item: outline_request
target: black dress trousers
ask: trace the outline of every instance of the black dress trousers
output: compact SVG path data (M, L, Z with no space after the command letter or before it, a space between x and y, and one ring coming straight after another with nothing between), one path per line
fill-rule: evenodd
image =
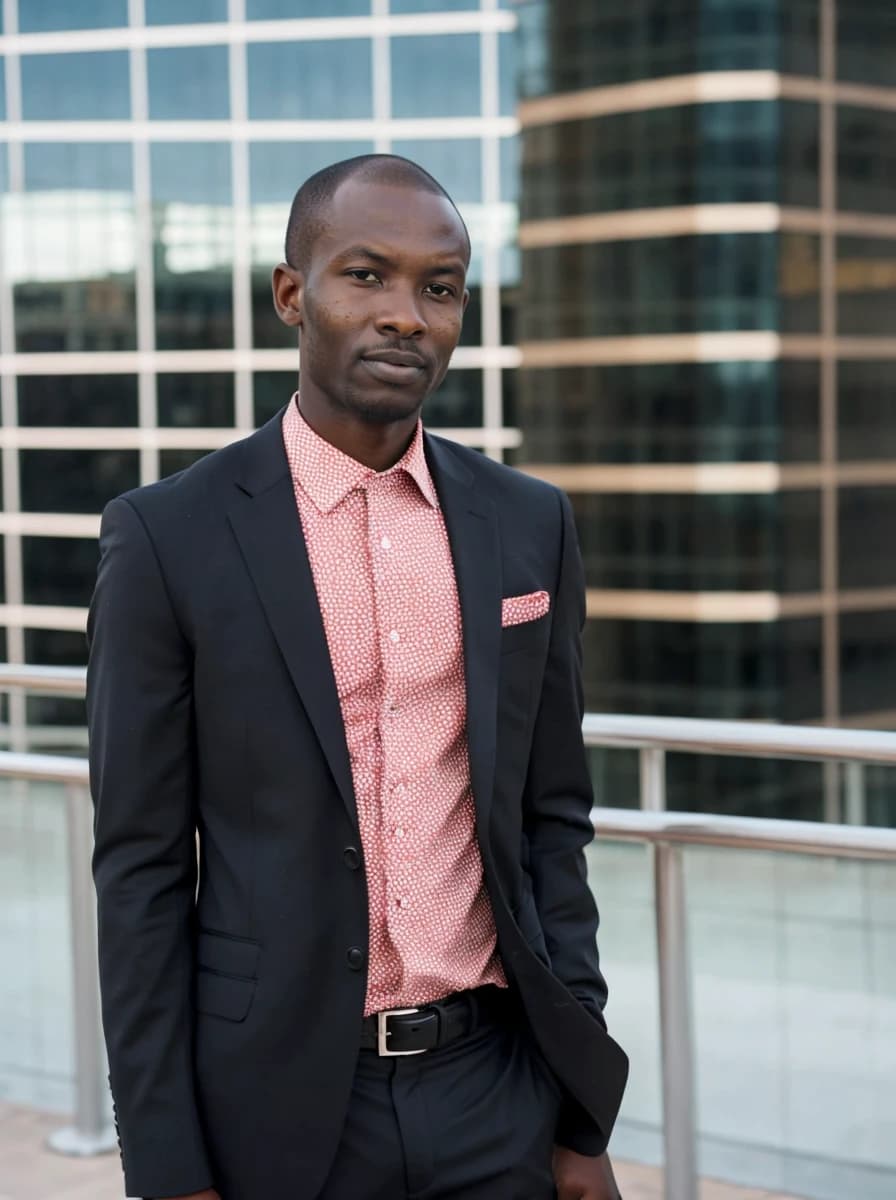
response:
M315 1200L553 1200L552 1151L560 1100L560 1088L519 1024L513 1018L506 1024L485 1026L443 1048L411 1057L380 1057L373 1051L361 1051L340 1145L330 1175Z

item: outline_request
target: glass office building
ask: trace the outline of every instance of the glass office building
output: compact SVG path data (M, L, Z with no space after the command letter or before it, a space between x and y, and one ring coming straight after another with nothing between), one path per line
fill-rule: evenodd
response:
M896 558L888 552L896 487L896 8L887 0L525 0L520 5L522 167L520 240L523 258L518 334L522 357L516 418L524 438L518 461L570 491L578 519L589 588L587 707L604 711L896 727ZM838 816L840 796L829 778L826 797L815 768L672 761L673 807L728 807L777 815ZM870 818L896 820L896 807L879 790Z
M99 513L112 495L177 471L199 456L251 430L283 406L296 385L295 337L278 323L270 301L270 272L280 257L289 204L298 185L319 167L354 154L389 151L416 159L449 187L469 225L473 241L472 294L460 346L445 384L429 406L428 422L500 459L515 435L504 426L505 375L519 359L506 320L507 296L516 283L515 13L495 0L5 0L0 7L0 370L3 571L0 580L0 659L78 665L85 661L84 625L95 574ZM30 722L65 718L68 702L31 700Z

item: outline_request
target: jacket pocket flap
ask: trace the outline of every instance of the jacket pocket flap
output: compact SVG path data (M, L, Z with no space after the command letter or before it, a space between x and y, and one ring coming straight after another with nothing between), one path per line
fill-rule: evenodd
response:
M216 974L199 969L196 978L196 1009L200 1012L220 1017L235 1022L242 1022L247 1016L257 985L254 980Z
M207 931L200 931L197 946L197 965L211 970L252 979L256 977L260 949L260 945L253 941Z

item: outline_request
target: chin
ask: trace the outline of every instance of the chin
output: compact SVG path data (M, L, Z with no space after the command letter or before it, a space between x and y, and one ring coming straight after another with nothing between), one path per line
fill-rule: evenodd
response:
M374 395L367 395L353 392L346 395L344 404L345 408L369 424L389 424L415 417L419 414L424 398L423 396L413 395L398 389L394 389Z

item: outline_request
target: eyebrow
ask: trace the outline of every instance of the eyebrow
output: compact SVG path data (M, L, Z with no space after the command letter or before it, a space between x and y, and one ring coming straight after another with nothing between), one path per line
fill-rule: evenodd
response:
M341 262L355 258L362 258L384 266L391 266L395 264L388 256L362 245L356 245L339 252L333 259L337 262ZM454 258L450 261L428 267L426 273L434 275L452 275L463 277L465 272L459 259Z

